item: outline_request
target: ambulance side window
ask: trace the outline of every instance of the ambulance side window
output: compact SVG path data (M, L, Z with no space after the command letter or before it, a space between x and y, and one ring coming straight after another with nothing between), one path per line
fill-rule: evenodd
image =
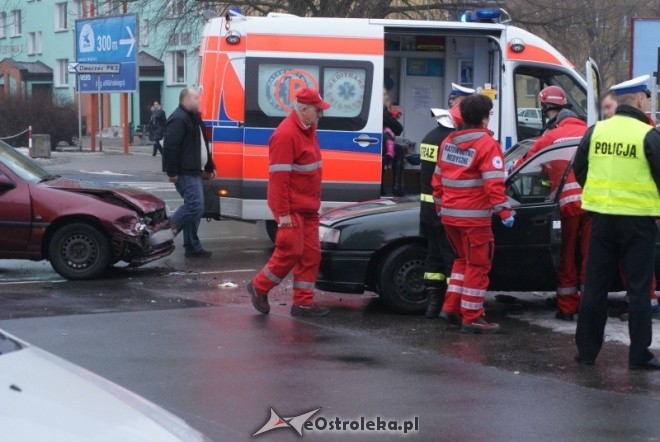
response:
M541 114L541 105L538 98L540 90L551 85L561 86L565 91L572 110L579 115L586 116L587 102L586 89L568 72L534 66L518 66L514 71L514 87L517 121L517 133L519 141L539 136L544 129L547 121Z
M308 65L295 65L279 63L264 63L259 65L258 70L258 102L259 108L267 117L285 117L293 104L291 99L294 91L306 87L318 88L318 80L320 70L318 66Z
M323 95L324 99L333 106L324 113L324 117L333 117L354 118L360 115L364 104L367 71L363 68L328 67L323 70L324 74Z
M320 90L321 94L333 107L326 111L319 125L320 130L360 131L366 126L369 114L373 76L373 63L361 61L258 58L252 57L246 60L246 127L275 128L294 107L296 91L304 87L312 87Z

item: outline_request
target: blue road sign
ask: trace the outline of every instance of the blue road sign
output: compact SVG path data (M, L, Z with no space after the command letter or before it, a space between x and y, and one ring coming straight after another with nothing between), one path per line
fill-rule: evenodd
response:
M138 68L137 64L138 52L137 36L139 36L137 26L137 18L135 14L127 14L125 15L76 20L76 63L120 63L119 73L95 75L91 74L79 74L80 88L81 93L114 92L136 92L138 85Z

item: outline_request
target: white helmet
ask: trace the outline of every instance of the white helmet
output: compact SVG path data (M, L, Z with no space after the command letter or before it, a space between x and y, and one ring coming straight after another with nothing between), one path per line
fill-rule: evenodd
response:
M456 125L454 120L449 110L435 108L431 108L431 114L441 126L451 129L455 129Z

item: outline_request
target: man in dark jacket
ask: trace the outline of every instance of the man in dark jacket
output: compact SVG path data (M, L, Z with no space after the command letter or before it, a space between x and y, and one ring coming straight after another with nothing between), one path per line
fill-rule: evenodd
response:
M437 156L440 145L456 128L456 124L449 111L441 109L432 109L431 112L439 124L426 135L420 144L421 161L420 178L420 233L427 241L427 252L424 275L424 287L429 299L425 316L430 319L438 319L447 287L448 273L451 269L454 259L453 252L448 240L443 226L437 214L433 197L432 179L437 166Z
M183 229L185 256L190 258L211 257L211 252L204 250L197 235L199 224L204 212L203 179L211 179L215 177L215 168L204 130L204 126L199 113L200 95L194 88L186 88L181 91L179 99L180 105L170 116L166 123L164 141L163 164L170 181L175 184L177 190L184 200L183 204L172 216L171 221L176 234Z
M155 157L159 151L163 155L163 148L160 141L163 140L167 118L158 101L154 101L152 108L152 113L149 126L149 138L153 143L153 156Z

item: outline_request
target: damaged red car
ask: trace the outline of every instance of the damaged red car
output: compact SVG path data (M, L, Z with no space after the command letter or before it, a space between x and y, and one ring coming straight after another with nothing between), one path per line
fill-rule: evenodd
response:
M90 279L98 277L115 264L123 261L133 268L170 255L174 249L173 238L167 206L162 200L149 193L132 188L81 182L51 174L36 162L0 141L0 259L49 260L53 268L63 277L74 280Z

